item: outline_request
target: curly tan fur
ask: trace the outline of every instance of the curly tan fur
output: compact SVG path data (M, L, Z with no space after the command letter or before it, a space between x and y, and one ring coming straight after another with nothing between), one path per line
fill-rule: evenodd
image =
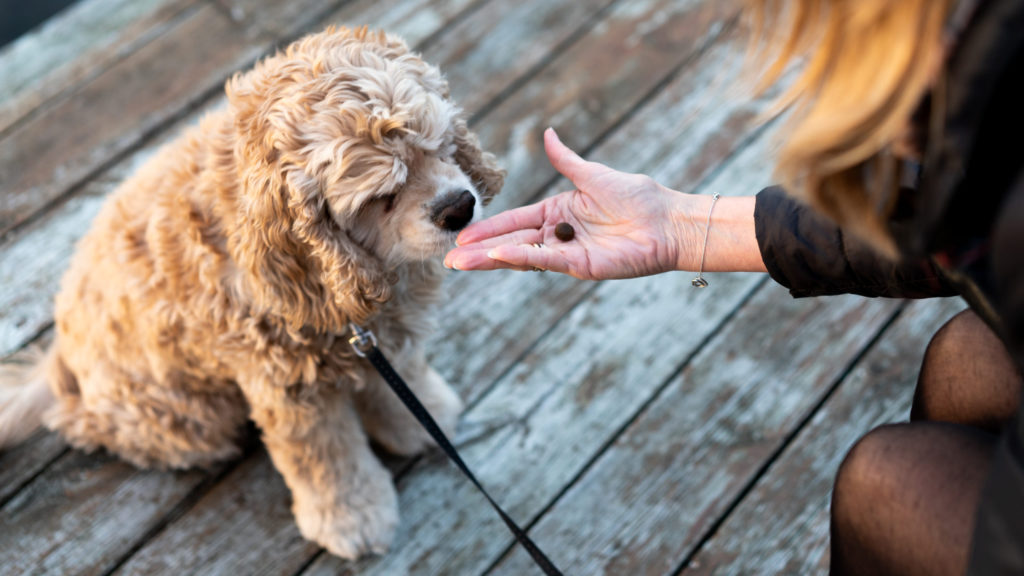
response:
M372 370L352 354L345 336L348 322L368 325L434 416L451 430L462 407L456 395L426 361L420 345L430 330L429 316L443 272L439 259L465 222L438 224L460 194L472 193L471 216L501 188L504 174L467 129L440 73L393 37L365 30L330 29L300 40L227 83L228 104L161 151L113 194L80 244L56 301L56 340L43 365L52 394L39 393L39 385L25 384L24 414L41 414L40 403L49 403L42 420L79 448L107 448L139 466L180 467L205 466L237 454L239 435L250 418L258 426L271 457L293 494L295 518L302 533L337 555L351 558L387 547L397 520L396 497L388 474L369 449L368 437L401 454L416 453L430 441Z

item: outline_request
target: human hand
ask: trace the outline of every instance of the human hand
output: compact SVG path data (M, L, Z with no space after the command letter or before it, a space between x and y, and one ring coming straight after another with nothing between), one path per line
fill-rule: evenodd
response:
M445 265L460 270L489 270L501 268L524 270L541 269L555 271L590 280L638 277L678 269L681 262L692 262L694 246L687 240L702 233L693 229L692 218L684 217L696 202L709 200L672 191L647 176L620 172L598 163L585 161L561 142L550 127L544 134L545 150L552 165L578 188L550 197L532 205L510 210L469 226L458 237L458 246L445 257ZM562 222L570 223L575 233L573 240L563 241L555 237L555 226Z

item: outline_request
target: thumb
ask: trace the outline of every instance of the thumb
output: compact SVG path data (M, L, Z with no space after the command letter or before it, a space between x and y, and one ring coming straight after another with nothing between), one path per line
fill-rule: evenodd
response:
M575 183L587 175L589 163L563 144L553 128L547 128L544 133L544 144L546 153L551 164L557 171Z

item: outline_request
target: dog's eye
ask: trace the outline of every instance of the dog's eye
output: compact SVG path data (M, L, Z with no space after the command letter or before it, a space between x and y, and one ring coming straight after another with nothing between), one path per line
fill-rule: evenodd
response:
M378 200L383 203L385 213L389 213L394 209L397 199L397 193L394 193L378 198Z

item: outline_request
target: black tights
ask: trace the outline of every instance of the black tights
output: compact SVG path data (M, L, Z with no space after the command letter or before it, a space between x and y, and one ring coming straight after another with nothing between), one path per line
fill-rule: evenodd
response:
M911 422L879 427L858 441L846 457L837 474L832 501L831 573L835 575L862 574L878 575L962 574L966 567L978 498L1001 427L1014 415L1020 401L1022 378L998 337L976 316L967 310L954 317L936 333L926 351L911 411Z

